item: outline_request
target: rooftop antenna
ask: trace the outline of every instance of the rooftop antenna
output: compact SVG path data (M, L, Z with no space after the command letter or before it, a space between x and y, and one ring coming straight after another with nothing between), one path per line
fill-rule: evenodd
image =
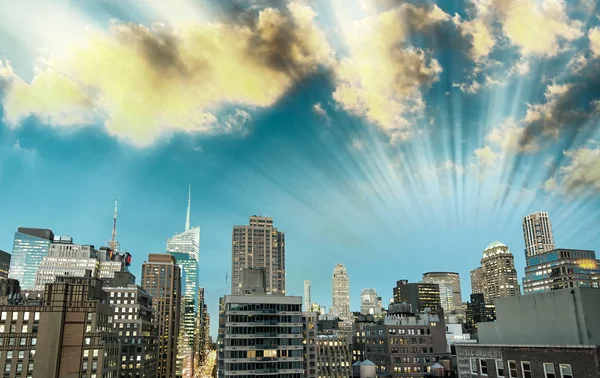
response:
M190 227L190 223L191 207L191 185L189 185L188 194L188 205L187 209L186 222L185 231L189 231Z
M118 243L116 240L116 232L117 218L118 200L115 200L115 204L113 220L112 235L110 242L108 243L109 247L115 251L118 251Z

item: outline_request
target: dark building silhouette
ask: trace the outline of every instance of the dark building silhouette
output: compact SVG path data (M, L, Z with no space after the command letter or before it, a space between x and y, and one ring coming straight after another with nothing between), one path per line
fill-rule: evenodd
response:
M495 305L486 303L484 299L484 294L480 293L471 294L470 298L470 302L467 303L466 320L466 329L471 333L477 333L477 323L488 322L493 322L496 318Z
M410 304L414 313L425 311L425 308L437 309L441 306L439 285L432 283L410 283L406 280L399 280L393 290L394 296L394 303L397 304L405 302Z

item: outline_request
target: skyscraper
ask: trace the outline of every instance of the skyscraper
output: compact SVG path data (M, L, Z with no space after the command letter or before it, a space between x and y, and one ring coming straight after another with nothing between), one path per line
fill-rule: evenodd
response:
M197 289L199 285L197 273L198 269L200 241L200 227L190 227L191 207L191 185L188 192L188 203L186 216L185 231L175 235L167 241L166 247L167 253L175 257L177 263L183 269L185 278L182 284L182 298L181 303L182 307L181 311L182 321L179 338L185 345L179 345L179 368L185 371L184 377L191 376L194 368L194 358L196 319L198 312L198 304Z
M352 314L350 310L350 301L349 278L345 267L341 264L337 264L333 271L332 280L332 303L331 312L342 320L345 321L352 321Z
M158 346L158 361L157 378L170 378L176 376L177 345L180 325L181 293L181 269L176 263L175 258L168 254L150 254L147 262L142 264L142 288L152 296L152 304L155 314L155 318L158 328L159 341Z
M470 271L471 285L471 293L474 294L483 294L483 272L481 267L479 267L475 269Z
M241 295L241 290L242 268L264 268L266 276L266 289L267 293L285 293L286 282L285 281L285 233L274 227L272 218L259 216L250 216L249 226L234 226L232 234L232 295Z
M525 256L530 257L541 253L548 252L555 249L551 223L547 212L538 212L528 215L523 218L523 230L525 242Z
M408 280L398 280L394 289L394 304L407 303L411 304L411 309L413 313L417 313L423 311L427 308L434 309L441 307L439 286L435 283L427 283L423 282L415 283L409 283Z
M453 312L460 315L463 315L461 290L460 285L460 278L458 273L450 272L428 272L423 274L423 279L421 280L425 283L433 283L438 284L440 293L440 302L446 317L447 317Z
M11 255L8 253L4 251L0 250L0 278L8 278L10 267Z
M310 280L305 280L304 283L304 311L309 311L309 310L311 303L311 284Z
M514 257L506 245L498 241L489 244L484 251L481 261L483 284L483 292L486 303L493 303L496 299L509 296L516 296L520 295L520 288L514 263Z
M361 314L365 315L372 314L377 314L381 313L381 304L379 298L377 294L376 289L372 288L361 289L361 300L360 304Z
M36 284L36 274L39 266L43 259L47 254L51 242L54 238L53 232L49 229L25 228L19 227L14 237L14 241L10 267L9 278L17 279L20 283L22 289L34 289Z

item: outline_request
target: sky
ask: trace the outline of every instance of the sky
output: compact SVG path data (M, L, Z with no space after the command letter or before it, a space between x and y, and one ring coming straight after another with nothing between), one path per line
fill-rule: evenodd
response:
M460 273L464 302L470 293L469 271L477 267L483 250L491 241L502 240L513 251L519 278L525 266L522 217L532 212L549 212L557 247L600 250L600 10L594 0L478 0L446 1L330 0L299 1L223 0L133 0L122 2L111 0L0 0L0 249L11 251L14 233L19 226L51 228L55 234L72 236L75 242L100 246L110 239L114 201L119 200L117 240L134 257L131 269L139 283L141 265L149 253L165 252L166 239L184 229L189 184L192 188L192 225L201 227L200 284L204 286L215 335L219 297L227 293L226 276L231 271L231 226L247 224L250 215L268 215L286 235L287 293L302 296L304 280L312 280L312 300L329 308L334 265L344 263L349 273L352 310L359 310L360 289L375 288L386 304L398 279L419 280L425 271L454 271Z

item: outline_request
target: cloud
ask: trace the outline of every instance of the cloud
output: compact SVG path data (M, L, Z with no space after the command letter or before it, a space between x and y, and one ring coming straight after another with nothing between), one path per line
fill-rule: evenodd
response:
M564 152L565 156L569 159L568 163L560 168L556 177L553 177L546 181L545 188L548 191L558 190L567 194L576 195L582 194L591 191L596 193L600 193L600 148L595 149L585 147L572 151Z
M138 146L148 146L164 135L174 132L207 133L239 131L241 125L247 123L249 114L240 109L223 117L218 117L222 108L267 107L273 104L297 81L315 72L321 65L330 63L331 51L324 35L314 23L315 13L310 7L292 3L285 9L266 8L258 12L252 25L215 23L211 24L189 24L179 27L156 24L151 27L132 24L113 24L108 32L90 31L86 43L73 48L67 59L49 60L45 66L40 68L31 83L25 83L13 74L11 80L3 80L8 89L4 99L4 107L8 120L14 124L31 115L37 116L53 126L86 125L92 123L92 116L97 115L102 118L109 133ZM48 89L53 88L51 97Z
M486 139L490 142L500 147L504 153L529 153L536 152L539 147L535 140L527 138L527 129L519 125L512 119L507 119L503 124L495 128L487 135Z
M476 10L476 20L480 20L487 25L493 25L495 21L499 22L503 33L513 45L517 46L523 56L544 56L549 57L557 55L565 45L565 42L573 41L583 36L581 21L568 19L566 1L560 0L472 0Z
M465 173L465 169L462 165L458 164L451 160L445 160L438 168L438 172L447 172L455 176L463 176Z
M600 27L595 27L591 29L590 29L588 33L588 36L590 44L590 49L592 53L595 58L599 58L600 56Z
M357 139L353 139L351 145L352 149L356 150L361 151L364 149L364 144L361 140Z
M484 170L489 168L494 167L499 159L499 154L493 150L492 150L490 146L486 146L479 148L474 151L475 161L475 166Z
M421 92L437 80L443 68L435 59L428 57L426 52L421 49L405 45L412 34L429 31L434 25L449 19L448 15L435 5L429 8L418 8L409 4L404 4L399 7L359 21L355 25L347 39L350 49L350 55L341 59L335 68L335 90L332 97L341 107L352 114L364 117L389 135L392 140L407 140L413 135L413 119L421 117L426 104Z
M328 116L326 111L323 108L321 103L319 102L317 103L315 103L312 107L312 111L316 114L318 115L326 118Z
M454 23L457 25L460 31L463 36L471 38L472 45L469 51L470 56L474 61L479 61L487 57L496 45L496 41L490 28L485 22L479 19L468 21L462 21L459 15L455 15L453 18Z

